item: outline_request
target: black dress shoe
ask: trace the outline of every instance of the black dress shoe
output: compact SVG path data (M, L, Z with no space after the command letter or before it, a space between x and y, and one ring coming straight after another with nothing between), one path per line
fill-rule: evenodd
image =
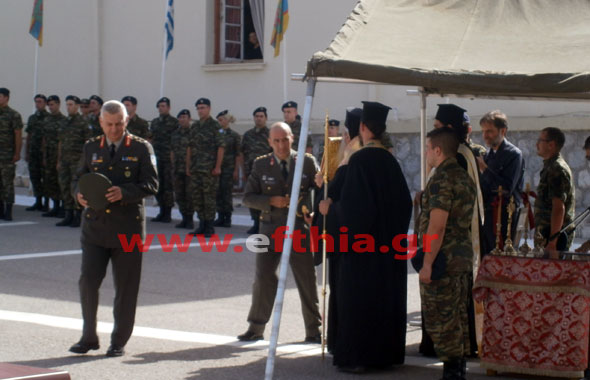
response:
M243 341L255 341L262 340L263 338L263 336L255 333L249 330L245 332L245 333L238 336L238 340Z
M305 343L316 344L321 344L321 335L319 334L315 336L307 336L304 341Z
M80 341L70 347L69 351L73 353L80 354L85 354L90 350L95 350L99 349L99 345L98 342L94 343L88 343L81 341Z
M109 357L119 357L124 355L124 347L122 346L111 344L108 349L106 353L106 356Z

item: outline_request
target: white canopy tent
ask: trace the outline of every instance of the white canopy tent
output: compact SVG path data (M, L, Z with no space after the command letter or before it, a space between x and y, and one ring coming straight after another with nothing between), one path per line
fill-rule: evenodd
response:
M315 88L317 81L367 81L372 83L418 86L421 94L420 127L423 151L426 131L426 97L431 94L512 98L582 100L590 100L590 0L418 0L360 0L329 46L323 51L315 53L308 63L306 72L307 90L298 153L304 154ZM284 242L265 379L272 379L292 239L287 238ZM303 160L297 160L288 219L288 232L294 228L296 204L299 194ZM424 162L422 162L422 187L424 184Z

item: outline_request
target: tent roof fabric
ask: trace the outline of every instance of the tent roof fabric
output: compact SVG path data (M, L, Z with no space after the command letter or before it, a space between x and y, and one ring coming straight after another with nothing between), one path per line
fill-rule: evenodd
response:
M306 77L331 77L357 79L391 84L419 86L432 93L584 99L590 99L590 0L360 0L327 49L314 54L307 67Z

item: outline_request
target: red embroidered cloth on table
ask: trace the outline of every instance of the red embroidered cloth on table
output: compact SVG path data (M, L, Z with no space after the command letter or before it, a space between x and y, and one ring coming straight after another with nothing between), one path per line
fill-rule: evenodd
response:
M482 351L480 355L482 367L497 371L561 377L583 377L583 372L588 366L590 299L590 262L511 257L486 255L481 263L473 290L474 300L484 302L484 321Z

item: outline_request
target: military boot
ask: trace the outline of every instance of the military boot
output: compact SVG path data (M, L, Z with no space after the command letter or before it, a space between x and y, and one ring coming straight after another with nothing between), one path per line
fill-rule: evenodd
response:
M31 206L24 209L27 211L33 211L42 210L42 197L39 196L37 197L35 203Z
M73 210L65 210L64 215L65 213L64 219L61 221L55 224L57 226L68 226L72 223L73 219Z
M81 223L81 210L74 210L73 219L70 225L70 227L77 228L75 227L80 227Z
M187 215L183 214L182 215L182 221L174 226L176 227L174 228L186 228L187 222Z
M199 220L199 227L192 232L192 234L196 235L205 234L206 222L200 219Z
M66 214L64 206L64 202L62 201L60 201L58 207L58 212L56 216L56 217L61 218L65 218Z
M226 213L225 216L224 222L222 226L223 227L227 228L231 228L232 224L232 213Z
M161 222L164 215L164 207L162 206L160 206L160 210L157 216L151 219L152 222Z
M52 199L53 203L53 208L47 212L43 213L42 216L45 217L56 217L58 213L59 205L59 201L55 199Z
M40 211L47 212L49 209L49 197L44 197L44 202Z
M448 361L443 362L443 376L441 380L465 380L465 378L462 374L462 364L460 359L451 359Z
M191 229L195 228L194 227L193 217L193 213L189 213L191 214L186 214L186 224L184 228Z
M5 205L3 201L0 201L0 219L4 219L5 217Z
M213 222L213 226L218 227L223 226L223 225L225 221L225 213L219 212L218 213L218 218Z
M247 231L248 234L258 234L259 230L259 219L255 219L254 222L253 226L249 229Z
M169 223L172 221L171 216L172 207L164 207L163 210L163 215L160 221L160 222L165 223Z
M210 220L205 222L204 237L210 238L215 232L213 220Z
M13 203L6 203L5 206L4 219L7 221L13 221L12 212Z

